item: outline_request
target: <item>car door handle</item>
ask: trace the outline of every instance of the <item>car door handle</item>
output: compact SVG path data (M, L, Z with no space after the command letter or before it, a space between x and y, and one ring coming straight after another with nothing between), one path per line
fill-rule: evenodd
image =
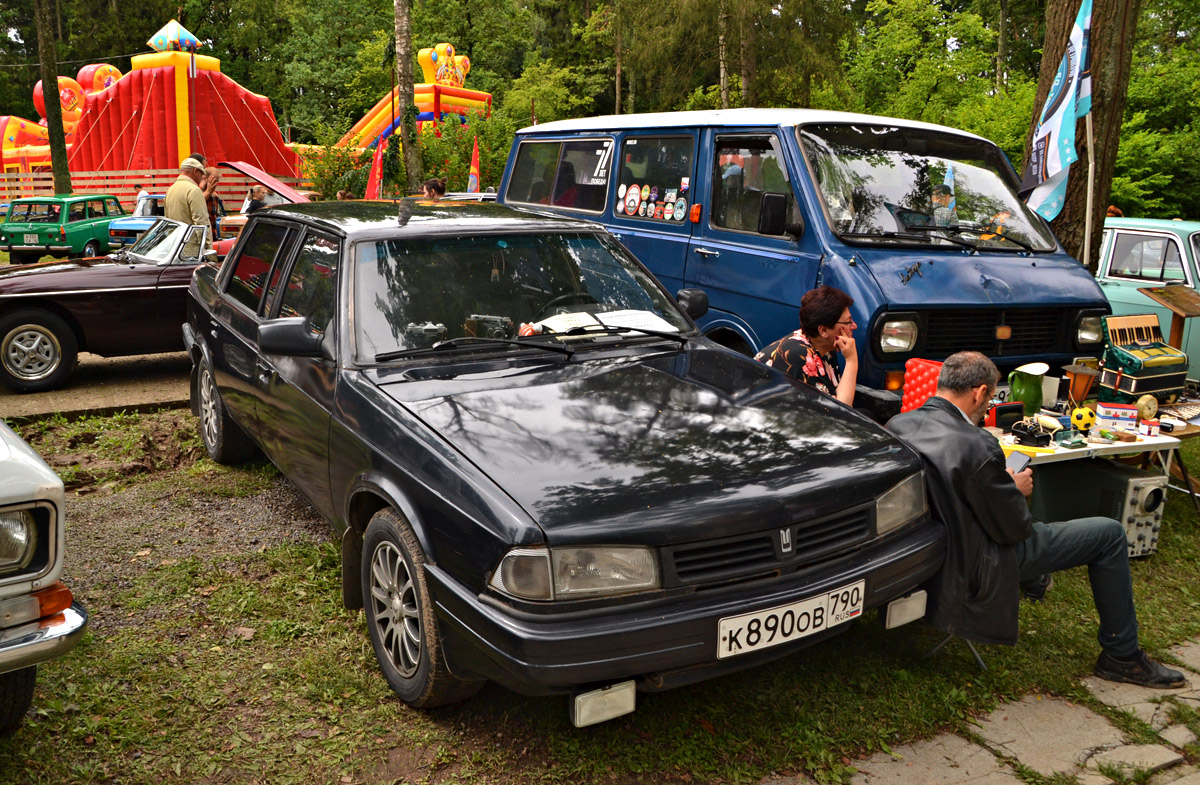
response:
M704 256L719 257L720 253L721 252L703 248L698 247L693 249L697 254Z
M610 234L614 237L619 240L623 240L623 234L619 232L611 231L610 229Z

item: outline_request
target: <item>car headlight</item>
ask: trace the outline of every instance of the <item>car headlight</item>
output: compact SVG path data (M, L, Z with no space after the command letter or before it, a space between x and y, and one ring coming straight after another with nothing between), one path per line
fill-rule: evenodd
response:
M1093 345L1103 343L1103 336L1101 323L1102 317L1097 314L1084 314L1079 320L1076 331L1076 343L1079 345Z
M28 566L36 550L36 523L32 512L28 510L0 513L0 574L16 571Z
M621 594L658 588L660 584L656 555L653 549L629 546L597 546L593 547L541 548L515 548L503 557L490 582L491 587L510 596L531 600L548 600Z
M905 353L913 351L916 345L918 336L918 323L912 319L884 320L879 336L879 342L880 350L885 353Z
M920 471L899 483L876 499L876 534L882 535L924 516L928 509L926 500L924 471Z

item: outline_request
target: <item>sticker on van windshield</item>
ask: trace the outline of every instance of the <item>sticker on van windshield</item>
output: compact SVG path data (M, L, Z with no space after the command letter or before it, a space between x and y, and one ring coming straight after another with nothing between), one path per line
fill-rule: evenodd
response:
M627 186L624 184L620 184L618 190L618 198L623 199L626 193Z
M680 198L674 204L674 211L673 216L676 221L683 221L686 215L687 209L687 200Z
M683 177L681 180L680 193L685 193L689 190L690 179L689 177Z
M650 193L650 187L647 185L643 185L641 191L641 199L645 201L649 199Z

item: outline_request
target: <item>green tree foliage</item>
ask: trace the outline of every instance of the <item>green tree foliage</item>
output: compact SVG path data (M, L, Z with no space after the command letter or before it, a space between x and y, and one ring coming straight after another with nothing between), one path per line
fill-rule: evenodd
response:
M504 115L493 115L490 119L475 114L466 125L454 121L425 125L421 139L423 161L427 178L445 178L448 191L466 191L474 142L478 138L480 157L480 190L498 186L504 169L515 127Z

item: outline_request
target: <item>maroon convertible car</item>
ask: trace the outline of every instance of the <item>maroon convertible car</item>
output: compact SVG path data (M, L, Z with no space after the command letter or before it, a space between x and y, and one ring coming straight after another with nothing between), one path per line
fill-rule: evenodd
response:
M0 269L0 385L15 392L37 392L61 387L75 366L78 352L85 351L104 356L118 356L183 350L181 327L186 317L186 291L209 229L161 218L132 246L103 257L12 266Z

